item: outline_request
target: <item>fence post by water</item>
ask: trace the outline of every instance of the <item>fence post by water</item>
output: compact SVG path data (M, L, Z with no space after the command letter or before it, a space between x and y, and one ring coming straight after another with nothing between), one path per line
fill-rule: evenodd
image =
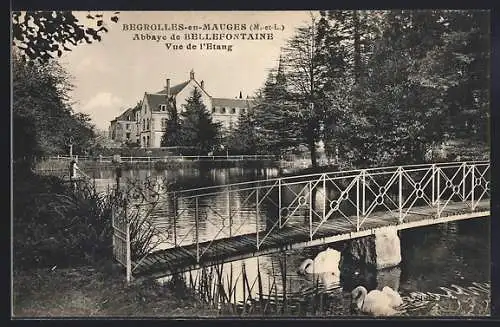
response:
M259 220L259 186L257 183L256 196L256 238L257 243L256 245L258 251L260 247L259 242L259 231L260 227Z
M112 242L113 246L113 255L116 260L125 267L126 273L126 281L128 285L132 280L131 244L130 233L130 223L127 216L127 201L118 192L119 200L117 206L113 206L111 213L113 233L113 238Z
M200 256L199 243L199 199L197 196L195 199L195 228L196 248L196 262L199 263Z
M177 231L176 227L177 219L177 198L175 190L173 193L173 212L174 210L173 219L173 224L174 242L174 247L176 247L178 246L177 241Z

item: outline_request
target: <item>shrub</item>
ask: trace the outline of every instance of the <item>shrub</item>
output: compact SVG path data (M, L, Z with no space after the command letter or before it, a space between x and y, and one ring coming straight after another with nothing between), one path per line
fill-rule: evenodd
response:
M14 267L24 268L53 265L85 264L106 258L111 256L112 245L111 206L112 202L111 195L99 194L91 183L79 183L76 190L59 178L42 176L25 173L21 176L14 177L14 215L13 219L14 261Z

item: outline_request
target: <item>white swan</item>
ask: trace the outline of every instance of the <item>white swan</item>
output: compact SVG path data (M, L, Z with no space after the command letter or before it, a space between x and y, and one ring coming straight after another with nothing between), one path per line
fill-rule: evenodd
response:
M326 250L319 253L314 259L315 260L309 259L304 260L299 268L299 273L306 274L331 272L337 275L340 275L339 264L341 256L340 252L332 249L328 247Z
M355 304L357 309L365 313L377 316L390 316L399 313L395 308L403 304L403 302L399 294L387 286L382 289L382 291L378 290L373 290L368 293L366 288L362 286L357 286L352 292L352 303Z
M391 300L390 304L393 308L401 306L403 303L403 301L399 293L394 290L390 287L389 286L385 286L384 288L383 286L382 292L389 296Z

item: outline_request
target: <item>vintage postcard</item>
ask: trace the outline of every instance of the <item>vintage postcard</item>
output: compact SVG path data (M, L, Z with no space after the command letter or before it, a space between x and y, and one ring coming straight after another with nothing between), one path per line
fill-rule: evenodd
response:
M490 12L486 10L354 10L284 11L11 11L11 37L13 153L12 317L35 319L51 317L276 318L434 317L487 317L491 316L490 191Z

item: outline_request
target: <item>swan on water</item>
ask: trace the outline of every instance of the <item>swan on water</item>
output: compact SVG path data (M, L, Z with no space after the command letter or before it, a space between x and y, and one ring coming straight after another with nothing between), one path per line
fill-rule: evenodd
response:
M339 263L341 258L341 252L328 248L320 253L313 259L315 260L309 259L304 260L299 268L299 273L304 274L320 273L331 272L337 275L340 275Z
M362 312L376 316L390 316L400 313L395 309L404 303L403 302L399 294L390 287L386 286L381 290L373 290L368 293L366 288L362 286L358 286L351 292L352 296L352 303L356 309Z

